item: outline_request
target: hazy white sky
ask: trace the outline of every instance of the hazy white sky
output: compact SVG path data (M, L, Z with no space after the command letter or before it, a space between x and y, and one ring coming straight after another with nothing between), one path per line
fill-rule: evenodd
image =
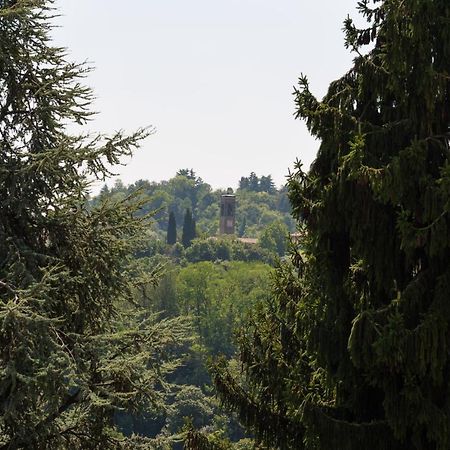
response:
M119 129L132 130L141 126L154 125L158 133L148 138L126 167L117 168L123 182L129 183L138 179L160 180L171 178L179 168L193 168L199 176L214 187L236 186L239 178L253 171L260 175L271 174L278 185L283 184L287 173L297 157L309 165L314 158L319 143L311 138L302 122L294 120L293 86L302 71L309 77L313 92L321 98L330 82L349 69L353 56L344 47L342 24L348 13L355 18L355 0L127 0L55 0L62 17L58 19L59 29L54 32L58 44L68 47L72 60L89 62L96 68L86 81L98 97L93 108L100 112L88 128L93 131L112 132Z

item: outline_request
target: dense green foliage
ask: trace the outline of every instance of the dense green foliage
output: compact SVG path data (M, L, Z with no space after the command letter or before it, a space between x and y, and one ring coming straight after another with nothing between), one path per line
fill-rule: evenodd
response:
M268 264L272 264L277 254L277 249L272 246L269 248L263 248L260 244L245 243L231 236L225 236L221 238L200 238L193 240L191 245L184 253L184 257L186 261L194 263L204 261L260 261ZM287 232L283 237L284 242L287 242ZM270 245L274 242L270 240Z
M357 30L349 18L345 24L347 45L358 53L351 71L332 83L325 98L319 103L310 92L306 78L302 77L296 96L299 117L305 120L312 134L322 141L317 157L307 174L300 167L289 180L289 195L303 231L302 252L294 252L292 265L287 264L279 268L272 299L258 308L242 333L240 345L246 383L238 382L221 363L215 367L215 383L222 398L265 443L283 449L450 449L450 239L450 163L449 142L450 108L450 5L448 0L387 0L370 3L364 0L358 6L368 22L367 29ZM198 447L211 445L198 439ZM372 49L363 54L365 44Z
M210 355L222 354L230 357L235 353L234 336L235 329L239 326L248 310L259 301L267 297L269 282L270 267L261 263L235 262L219 263L203 262L192 264L180 270L177 280L177 291L181 313L194 316L197 330L200 337L200 343L205 346Z
M182 431L187 418L191 418L193 424L196 428L206 430L214 436L228 439L231 447L233 441L241 441L244 435L236 421L226 415L212 394L212 382L206 368L208 359L213 356L223 355L231 361L236 351L235 332L252 306L267 298L271 267L261 263L227 262L216 263L204 262L179 266L166 257L159 255L150 259L142 258L137 262L147 265L149 269L164 264L165 268L159 283L136 288L134 294L135 301L143 305L150 312L172 320L180 315L191 317L193 328L191 341L178 349L175 354L183 360L183 364L176 368L168 379L172 384L171 393L167 396L165 407L158 410L146 409L120 413L117 417L121 430L128 435L134 433L154 438L160 442L170 443L176 448L180 448L180 443L184 435Z
M169 180L158 183L142 180L125 187L119 180L112 188L104 186L99 196L93 200L93 204L107 197L116 200L125 198L134 192L139 191L142 199L145 203L141 211L142 215L152 211L158 211L154 216L155 221L153 226L155 234L162 239L166 240L170 212L174 214L176 223L180 226L178 236L182 235L181 230L186 210L190 210L196 222L196 229L199 236L216 236L219 231L219 218L220 196L225 191L219 190L214 190L191 170L179 170L176 176ZM257 238L264 229L274 221L283 222L291 232L295 230L295 223L291 215L291 209L285 188L278 189L272 188L265 190L254 190L243 188L236 191L237 200L236 215L236 231L239 236ZM268 179L272 183L270 176L256 177L258 181Z
M152 313L160 313L168 317L174 317L180 315L189 316L193 318L200 344L205 347L210 355L220 355L233 356L236 349L234 339L234 334L248 311L255 305L267 298L270 284L271 266L260 262L227 261L217 262L204 261L183 266L178 265L166 257L159 255L146 261L149 269L162 264L165 269L157 284L136 288L133 298Z
M285 255L287 250L288 244L288 238L289 234L288 230L286 226L283 222L279 221L274 221L265 228L260 235L258 244L261 248L265 249L271 253L275 254L281 257Z
M166 378L181 364L172 357L174 350L186 342L189 330L186 320L170 319L163 321L131 305L133 287L155 281L151 275L145 276L130 266L132 253L138 248L148 221L146 217L135 215L139 205L135 200L101 202L95 209L87 205L88 179L105 179L109 173L106 165L117 163L122 156L128 155L150 131L141 130L129 137L119 133L111 137L93 136L71 136L64 127L70 123L84 124L89 117L90 90L82 86L80 80L86 73L86 67L67 62L62 49L51 47L48 37L50 12L45 1L0 1L0 328L0 449L34 448L70 449L107 448L148 448L149 442L126 439L118 432L112 420L115 410L143 408L157 410L165 405Z

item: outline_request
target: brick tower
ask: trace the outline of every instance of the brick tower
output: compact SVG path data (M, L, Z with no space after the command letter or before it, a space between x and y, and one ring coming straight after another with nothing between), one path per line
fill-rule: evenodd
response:
M236 198L231 188L229 188L226 194L221 195L220 218L220 234L235 234L235 226L236 218L235 220L236 202Z

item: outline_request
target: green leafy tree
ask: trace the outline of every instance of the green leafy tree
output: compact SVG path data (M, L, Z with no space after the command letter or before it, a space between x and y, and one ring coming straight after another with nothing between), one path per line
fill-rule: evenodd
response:
M198 428L204 427L210 423L213 417L215 404L214 397L208 397L203 393L201 389L195 386L190 385L186 386L180 386L180 390L176 393L173 404L172 404L167 417L167 429L170 435L181 431L185 423L187 418L192 418L194 426Z
M199 177L197 177L193 169L182 169L177 172L175 177L168 181L168 187L171 194L174 198L180 200L180 199L189 201L189 205L184 206L192 210L193 214L197 216L199 204L203 209L210 205L211 200L215 200L209 195L211 192L211 187ZM178 211L180 222L183 210ZM171 205L174 210L176 203L175 205Z
M167 244L172 245L176 243L177 239L177 232L176 221L175 216L173 212L170 212L167 232L167 236L166 240Z
M261 247L270 251L280 256L284 256L286 252L287 248L288 240L288 230L286 226L283 222L279 221L275 221L266 227L261 234L259 239L259 243Z
M358 30L349 18L346 22L346 44L358 53L351 71L332 83L321 103L310 92L306 78L302 77L296 96L298 115L321 142L319 153L308 174L299 169L289 180L289 194L303 234L302 253L294 254L293 266L281 266L276 277L273 298L256 310L241 337L241 356L247 383L240 384L221 366L216 367L216 387L226 403L238 411L243 421L255 429L259 439L279 449L450 449L450 304L447 297L450 289L450 163L449 140L450 112L450 10L448 0L385 0L358 4L369 25ZM371 44L371 49L364 54L365 44Z
M186 250L186 258L189 262L212 261L217 260L215 244L211 239L195 239L190 247Z
M267 250L256 244L244 243L236 239L232 239L228 236L220 238L198 238L193 240L189 248L185 252L186 261L194 263L196 262L207 261L259 261L272 264L277 250ZM273 248L276 249L276 244L274 241Z
M90 179L104 179L109 173L107 165L118 163L123 156L128 155L150 131L141 130L129 136L119 133L111 137L72 136L66 132L66 125L72 123L84 124L90 116L88 109L92 96L88 88L83 87L80 80L89 71L84 66L66 62L63 49L50 46L50 1L0 1L0 4L0 208L0 449L36 448L117 448L128 445L138 449L142 443L125 439L114 426L113 415L116 409L160 408L165 396L156 388L177 365L171 361L169 348L186 339L187 328L179 320L160 322L131 307L132 288L139 280L130 270L131 255L140 245L140 237L148 219L135 215L138 206L132 198L101 202L97 208L87 204Z
M245 314L257 301L267 295L269 284L268 278L272 267L262 263L230 262L219 264L215 264L211 262L201 262L194 264L190 264L180 270L177 280L177 294L179 299L178 303L182 312L194 316L195 326L202 343L213 356L221 353L231 357L235 353L234 333Z
M159 223L163 224L162 229L167 230L168 223L168 219L167 212L172 199L170 195L164 190L160 188L152 189L151 188L151 192L146 199L146 202L142 210L143 213L148 213L152 211L156 211L153 215L154 220L159 222ZM131 192L134 192L134 189L131 189Z

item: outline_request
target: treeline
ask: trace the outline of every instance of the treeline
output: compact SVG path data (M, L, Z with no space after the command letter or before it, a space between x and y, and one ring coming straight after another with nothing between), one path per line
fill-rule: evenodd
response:
M271 176L263 176L259 177L252 171L248 177L241 177L239 181L239 190L245 190L255 192L265 192L271 194L275 193L277 190Z
M143 204L140 213L144 214L155 211L153 231L162 239L166 240L169 226L169 218L171 222L171 230L170 237L174 235L174 228L180 242L181 240L188 210L195 223L195 236L213 236L218 235L220 211L220 196L226 192L219 190L213 190L211 186L203 181L192 169L180 169L174 177L166 181L156 182L141 180L126 186L118 179L113 187L104 186L99 195L92 202L97 203L106 198L113 200L123 199L135 192L139 192ZM274 184L270 175L259 177L253 173L248 177L242 177L238 188L235 193L237 198L236 217L236 232L239 237L257 238L267 226L275 222L283 224L290 231L295 231L295 223L291 215L291 210L286 188L277 189ZM242 181L248 179L248 184Z
M228 236L208 238L197 238L192 241L190 245L186 248L179 242L172 245L166 244L163 240L156 238L146 230L143 234L146 238L141 248L136 252L136 256L141 257L145 256L149 257L157 255L163 255L168 257L181 266L190 263L205 261L217 262L224 261L263 262L272 266L278 258L286 255L289 243L286 228L276 223L266 228L262 234L260 240L256 243L252 243L244 242L232 236Z

